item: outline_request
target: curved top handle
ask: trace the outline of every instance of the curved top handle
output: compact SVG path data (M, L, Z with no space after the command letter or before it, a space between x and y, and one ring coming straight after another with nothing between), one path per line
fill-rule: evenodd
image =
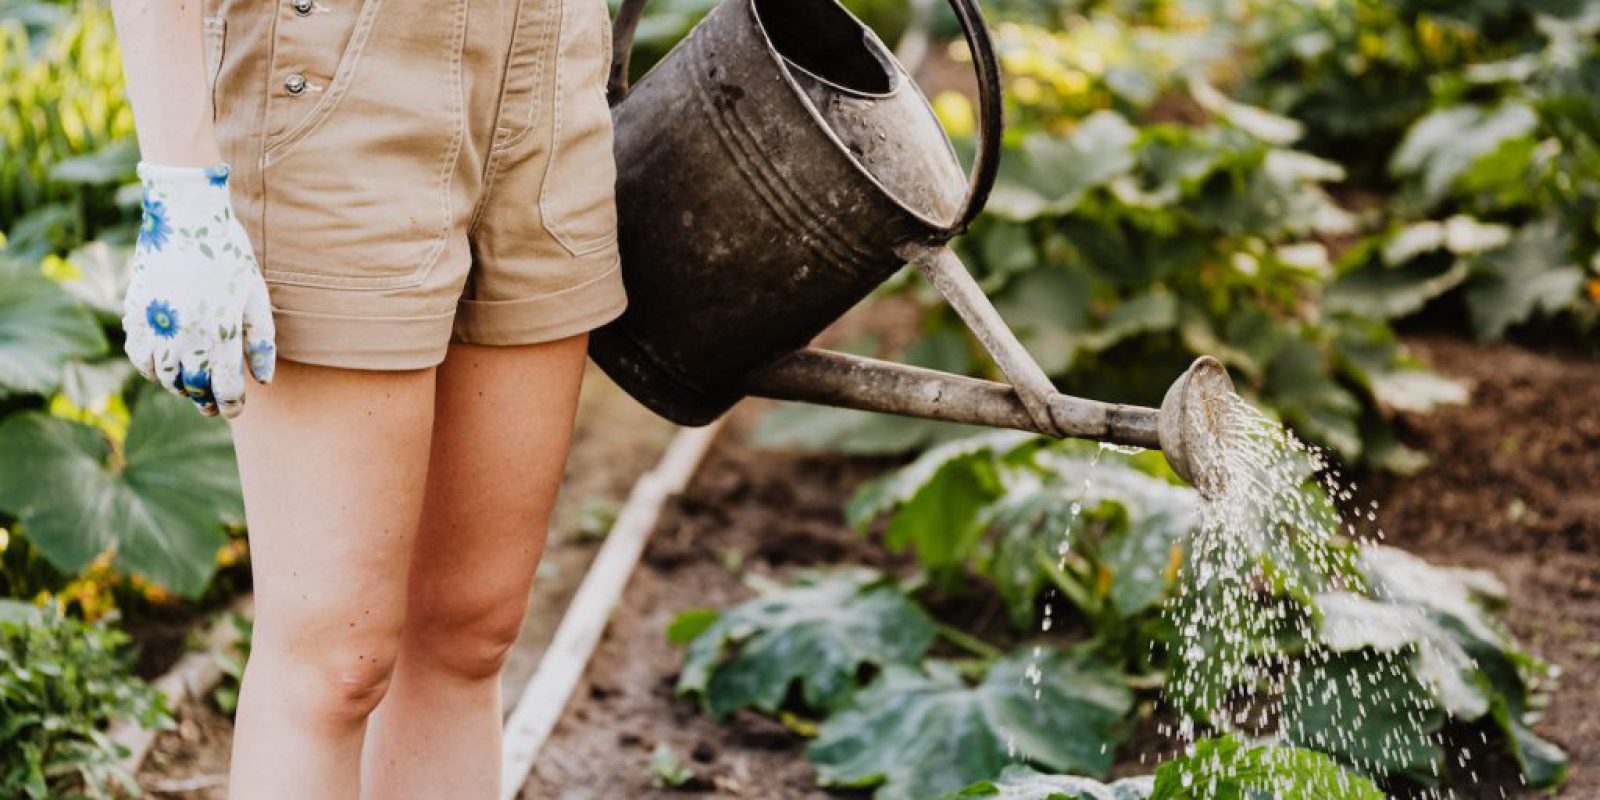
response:
M968 193L956 220L944 230L946 238L963 233L984 207L997 176L1003 127L1003 111L1000 72L991 37L977 0L948 0L958 19L972 58L976 75L979 108L977 153L969 177ZM628 78L633 40L647 0L622 0L614 23L612 60L607 89L608 100L614 106L622 101L628 90Z

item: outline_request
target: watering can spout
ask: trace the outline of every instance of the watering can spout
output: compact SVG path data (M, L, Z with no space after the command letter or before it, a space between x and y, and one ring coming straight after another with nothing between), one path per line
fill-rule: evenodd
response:
M752 395L974 425L1030 431L1058 438L1079 438L1119 445L1162 450L1174 471L1206 495L1219 491L1224 482L1221 462L1223 409L1234 389L1226 370L1214 357L1201 357L1170 387L1160 409L1096 401L1052 391L1040 399L1047 414L1043 421L1032 415L1016 386L812 348L790 354L754 374L748 387Z

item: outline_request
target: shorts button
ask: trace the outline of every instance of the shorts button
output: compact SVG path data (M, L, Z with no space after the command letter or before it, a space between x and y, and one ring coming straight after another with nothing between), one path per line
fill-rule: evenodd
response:
M292 73L284 80L284 87L287 92L292 95L299 95L304 92L307 86L306 78L301 73Z
M309 15L313 9L313 0L292 0L291 6L297 15L304 16Z

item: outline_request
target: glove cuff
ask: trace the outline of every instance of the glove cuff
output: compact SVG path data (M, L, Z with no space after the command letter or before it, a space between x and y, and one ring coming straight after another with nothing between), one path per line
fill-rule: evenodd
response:
M203 186L219 188L226 188L231 170L229 164L222 162L205 167L164 166L141 161L137 164L137 173L142 182L158 184L160 188L175 188L187 186Z
M143 209L139 240L141 247L152 250L162 249L171 233L186 238L207 238L224 235L232 218L228 181L229 169L225 163L207 167L178 167L157 165L140 162L137 168L143 191Z

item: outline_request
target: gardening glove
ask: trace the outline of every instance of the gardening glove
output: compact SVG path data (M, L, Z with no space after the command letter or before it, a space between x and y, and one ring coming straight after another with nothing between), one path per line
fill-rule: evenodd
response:
M258 382L269 383L275 367L275 333L267 291L245 231L232 212L228 188L229 167L225 164L207 168L159 166L141 162L137 171L143 187L143 210L124 307L125 351L140 373L177 395L190 399L203 414L235 417L243 410L246 366Z

